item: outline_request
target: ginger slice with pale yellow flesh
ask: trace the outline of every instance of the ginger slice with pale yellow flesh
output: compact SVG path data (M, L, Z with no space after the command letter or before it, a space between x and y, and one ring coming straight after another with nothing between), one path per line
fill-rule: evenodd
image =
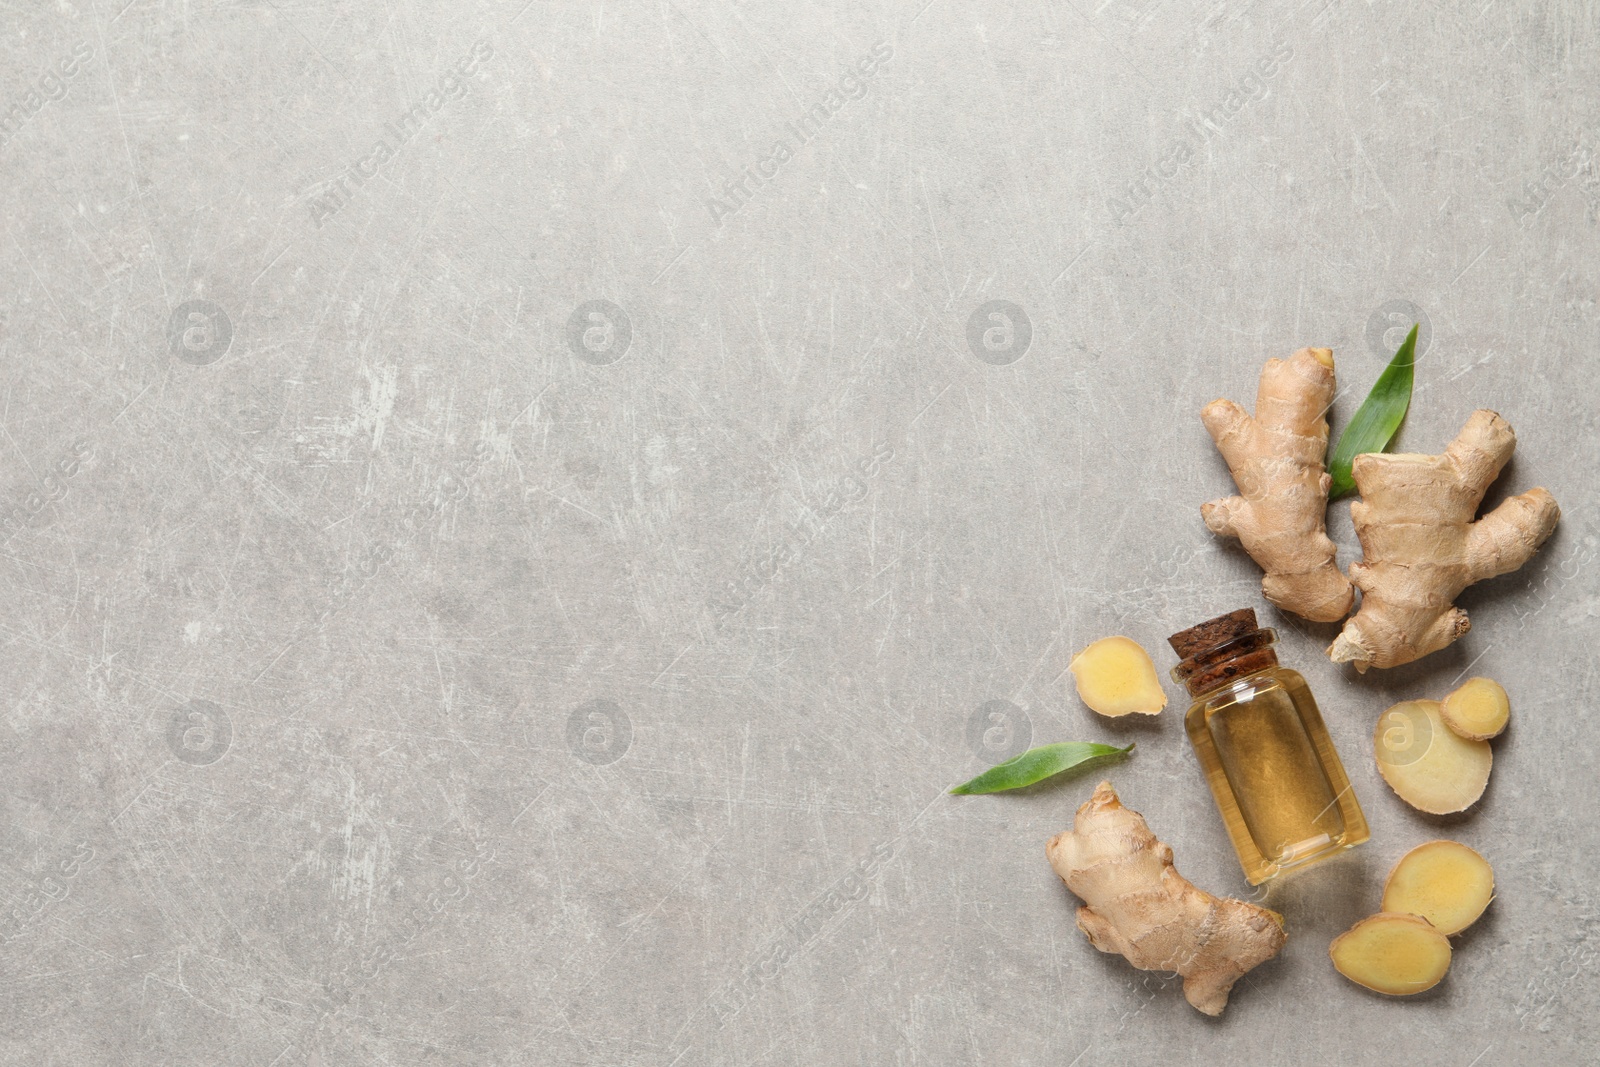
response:
M1166 706L1167 699L1151 657L1138 643L1127 637L1115 636L1096 640L1076 656L1069 665L1079 697L1095 712L1110 717L1118 717L1130 714L1157 714Z
M1400 859L1386 880L1382 903L1383 912L1417 915L1427 920L1442 934L1453 935L1465 929L1479 918L1494 896L1494 877L1492 868L1484 857L1468 846L1451 840L1435 840L1417 846Z
M1351 981L1380 993L1398 996L1420 993L1437 985L1449 968L1452 953L1449 940L1425 919L1412 915L1380 913L1362 920L1332 942L1329 952L1335 968Z
M1476 677L1469 680L1448 695L1443 702L1441 714L1448 727L1460 736L1474 740L1487 740L1499 735L1509 722L1509 699L1504 689L1492 679Z
M1460 737L1445 725L1439 701L1415 700L1393 705L1378 718L1374 743L1379 773L1399 797L1420 811L1438 815L1464 811L1480 798L1490 777L1493 754L1488 742Z

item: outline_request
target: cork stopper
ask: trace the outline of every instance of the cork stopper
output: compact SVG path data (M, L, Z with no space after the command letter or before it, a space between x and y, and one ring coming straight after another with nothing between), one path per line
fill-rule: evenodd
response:
M1259 628L1254 609L1244 608L1217 617L1180 632L1169 637L1169 644L1181 660L1186 660L1225 641L1244 636Z
M1172 671L1172 677L1197 697L1234 680L1277 665L1277 659L1272 647L1277 638L1274 630L1260 628L1253 609L1245 608L1217 617L1173 635L1168 642L1182 660Z

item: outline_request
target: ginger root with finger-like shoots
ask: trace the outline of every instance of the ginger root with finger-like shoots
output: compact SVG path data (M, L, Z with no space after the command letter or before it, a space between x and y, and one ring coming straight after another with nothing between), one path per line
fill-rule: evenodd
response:
M1335 561L1336 547L1326 533L1325 518L1331 479L1325 468L1329 430L1326 415L1335 393L1334 362L1330 348L1302 348L1288 360L1270 359L1261 371L1254 417L1226 398L1213 401L1202 410L1202 420L1229 467L1240 494L1202 505L1202 517L1212 533L1236 537L1264 572L1263 593L1276 606L1314 621L1331 622L1345 618L1354 602L1354 589Z
M1453 604L1456 596L1470 584L1519 569L1552 533L1560 516L1556 501L1543 487L1510 498L1476 522L1472 520L1485 493L1513 454L1516 438L1509 424L1495 412L1480 409L1472 414L1455 440L1439 455L1365 453L1354 458L1351 472L1362 499L1350 506L1353 521L1365 559L1350 566L1350 577L1363 594L1361 606L1328 649L1331 660L1354 663L1358 671L1402 665L1445 647L1470 630L1467 613Z
M1122 954L1135 968L1180 973L1189 1004L1209 1015L1221 1015L1234 983L1255 966L1277 955L1287 939L1280 914L1243 901L1216 897L1194 886L1175 871L1171 849L1155 837L1140 814L1123 807L1109 782L1100 782L1091 798L1076 812L1074 829L1057 835L1046 845L1049 862L1070 890L1085 901L1077 912L1077 924L1099 951Z

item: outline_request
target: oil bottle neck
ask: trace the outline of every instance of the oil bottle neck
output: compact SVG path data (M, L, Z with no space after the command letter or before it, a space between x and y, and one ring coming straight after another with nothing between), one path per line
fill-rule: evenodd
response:
M1273 628L1257 628L1201 649L1179 663L1171 672L1172 679L1185 686L1192 698L1199 698L1242 678L1278 666L1278 659L1273 648L1278 638Z

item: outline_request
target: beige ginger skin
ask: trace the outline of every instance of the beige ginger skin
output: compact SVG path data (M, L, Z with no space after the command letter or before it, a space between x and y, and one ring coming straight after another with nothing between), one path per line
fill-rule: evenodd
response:
M1350 577L1363 594L1361 606L1327 651L1335 662L1353 662L1359 671L1408 663L1448 645L1471 629L1466 612L1454 605L1455 598L1467 585L1519 569L1554 531L1560 511L1550 492L1538 487L1507 500L1476 522L1472 521L1484 494L1514 453L1515 436L1510 425L1494 411L1477 410L1442 455L1362 453L1353 459L1352 474L1362 499L1350 507L1365 559L1350 566Z
M1335 622L1347 616L1355 598L1351 583L1336 565L1336 547L1326 533L1325 516L1331 478L1325 468L1329 429L1326 414L1336 393L1332 349L1304 347L1287 360L1270 359L1261 371L1254 417L1230 400L1218 399L1205 406L1200 417L1229 467L1240 494L1202 505L1202 518L1214 534L1236 537L1264 572L1263 593L1276 606L1314 621Z
M1222 1014L1234 983L1255 966L1275 956L1287 940L1280 914L1243 901L1216 897L1194 886L1174 870L1172 850L1153 835L1141 815L1123 807L1109 782L1100 782L1090 799L1077 810L1073 830L1056 835L1047 845L1048 861L1070 890L1085 902L1077 911L1077 924L1099 951L1121 954L1136 968L1179 973L1184 979L1185 997L1194 1008L1213 1016Z

